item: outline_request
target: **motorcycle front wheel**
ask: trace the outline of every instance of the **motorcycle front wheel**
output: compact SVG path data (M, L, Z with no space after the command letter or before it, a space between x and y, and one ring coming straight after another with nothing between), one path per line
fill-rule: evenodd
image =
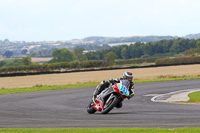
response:
M87 108L87 112L90 114L94 114L96 111L93 107L94 104L93 101L91 101Z
M117 104L119 101L119 100L116 95L113 95L112 98L108 99L110 101L106 101L106 102L101 112L102 114L106 114L110 112Z

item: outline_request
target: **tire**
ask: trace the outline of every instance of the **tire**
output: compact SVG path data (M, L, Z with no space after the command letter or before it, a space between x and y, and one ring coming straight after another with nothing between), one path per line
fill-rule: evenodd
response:
M102 114L106 114L110 112L117 104L119 101L119 100L115 94L110 100L108 104L105 104L101 112Z
M93 101L91 101L87 108L87 112L90 114L94 114L96 111L93 107Z

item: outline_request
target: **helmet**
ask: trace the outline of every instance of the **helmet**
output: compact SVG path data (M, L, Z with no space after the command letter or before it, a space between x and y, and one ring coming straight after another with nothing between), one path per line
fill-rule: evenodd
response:
M125 71L123 75L123 79L125 79L131 81L133 80L133 76L132 72L128 71Z

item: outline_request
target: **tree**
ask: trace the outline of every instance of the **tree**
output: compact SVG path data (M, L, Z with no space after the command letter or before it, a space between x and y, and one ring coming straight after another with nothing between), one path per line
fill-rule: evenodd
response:
M108 53L104 55L104 59L107 65L112 66L110 65L114 65L115 61L115 60L117 56L114 52L108 52Z
M32 64L31 59L31 57L28 56L23 58L22 57L21 61L23 65L31 65Z
M73 52L73 53L75 57L78 61L83 61L87 60L87 57L84 55L83 54L84 49L82 48L75 48Z
M118 59L122 59L121 55L121 51L123 48L124 46L125 48L125 45L121 45L119 46L114 46L109 49L111 50L107 50L107 52L105 53L111 52L111 51L115 53L117 55Z
M3 55L4 57L11 58L9 57L13 56L13 52L8 50L9 51L6 51Z
M78 57L83 55L83 53L84 49L82 48L75 48L74 51L75 55Z
M73 54L71 53L72 52L65 48L61 49L58 49L54 50L52 54L53 58L50 62L52 63L59 62L70 62L74 60Z
M181 51L181 46L177 43L175 43L171 46L170 51L172 53L180 53Z
M42 57L50 57L52 54L54 50L50 49L52 50L42 49L43 50L39 51L39 56Z
M197 50L200 55L200 41L197 41Z
M28 50L26 49L24 49L20 52L23 54L27 54Z
M143 54L142 47L141 49L142 45L145 45L143 43L137 42L135 44L131 44L129 47L130 51L130 54L131 58L138 58L142 56Z
M144 56L145 55L153 55L154 51L153 50L153 45L150 43L146 43L148 44L144 44L142 47Z
M127 46L125 44L121 51L121 55L122 59L129 59L129 50Z
M193 48L189 49L183 52L184 55L190 56L195 54L195 50L196 49Z
M100 58L100 56L96 53L98 52L88 52L84 55L86 56L88 60L99 60Z
M7 62L4 60L2 61L0 61L0 67L4 66Z
M163 53L169 53L170 51L170 49L173 44L173 40L164 40L164 43L162 43L163 51Z
M33 57L39 57L40 56L38 51L34 51L30 53L30 56Z

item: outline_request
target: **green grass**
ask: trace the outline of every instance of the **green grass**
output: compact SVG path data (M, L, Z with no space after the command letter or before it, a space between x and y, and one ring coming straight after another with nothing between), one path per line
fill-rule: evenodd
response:
M105 128L103 129L0 129L0 133L198 133L200 132L200 128L183 128L169 129L151 128Z
M189 103L191 103L200 102L200 91L195 92L191 93L188 95L190 99L186 102Z
M75 88L88 87L96 86L98 84L96 83L90 83L88 84L79 84L67 85L63 85L47 86L38 85L31 87L18 88L14 88L4 89L6 88L0 89L0 95L4 94L19 93L27 92L38 91L50 90L63 89Z
M111 66L114 67L131 67L142 66L155 65L155 63L142 63L138 64L134 63L136 64L129 64L117 65Z
M90 87L94 87L98 85L100 83L84 83L86 84L81 84L65 85L50 86L46 86L38 85L32 87L18 88L8 88L10 89L2 88L0 90L0 95L4 94L19 93L27 92L38 91L51 90L62 89L75 88ZM159 79L145 80L137 80L133 82L135 83L139 83L156 82L166 81L181 80L198 79L200 79L200 76L192 77L179 77L165 78L161 76Z
M145 80L137 80L133 82L136 83L140 83L155 82L169 81L180 80L185 80L196 79L200 79L200 75L193 77L188 77L182 76L184 77L178 77L174 76L169 78L165 78L164 76L160 76L159 79Z

